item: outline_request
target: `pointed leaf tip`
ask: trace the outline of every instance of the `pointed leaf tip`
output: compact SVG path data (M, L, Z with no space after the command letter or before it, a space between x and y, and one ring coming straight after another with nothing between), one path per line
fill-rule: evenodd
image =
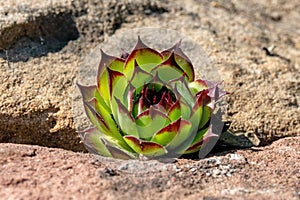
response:
M89 86L84 86L80 84L77 82L76 84L78 87L82 95L84 101L88 101L95 97L95 95L97 88L95 85Z
M107 54L101 49L100 48L101 58L98 68L97 79L98 81L97 82L99 83L100 78L102 74L109 65L109 64L112 60L112 57Z
M172 56L173 53L174 55L176 63L180 66L180 67L186 74L189 80L190 81L194 81L195 75L194 69L191 61L181 49L180 47L181 43L181 40L172 47L166 50L161 53L162 54L164 59L167 59Z
M121 55L120 56L121 58L126 60L128 58L129 54L130 53L127 53L122 47L121 49Z
M134 49L135 50L149 48L149 47L144 44L140 37L141 36L138 36L138 40Z
M115 71L108 68L107 69L108 73L108 77L109 87L110 97L112 97L113 90L115 85L116 85L117 80L118 82L118 77L120 77L124 76L121 72Z
M85 130L81 131L78 132L82 141L84 145L90 153L101 155L107 157L111 157L111 155L107 149L106 150L105 146L101 140L101 139L103 136L103 135L98 129L93 127L94 128L89 128Z
M124 66L124 73L126 76L128 80L130 80L133 74L134 66L135 65L134 61L135 59L137 63L144 71L149 72L156 66L162 62L162 55L154 49L150 48L143 43L139 37L136 45L126 60L126 62Z

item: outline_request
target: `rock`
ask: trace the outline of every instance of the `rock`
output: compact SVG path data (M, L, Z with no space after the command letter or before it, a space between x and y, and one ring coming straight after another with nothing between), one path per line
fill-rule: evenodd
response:
M235 199L299 199L300 137L292 137L278 140L269 146L253 149L232 151L211 155L203 160L179 159L174 163L159 163L155 161L120 161L112 159L104 159L100 160L90 154L78 153L55 148L47 148L38 146L13 144L4 143L0 144L0 199L7 199L46 199L50 198L59 199L73 198L78 199L122 199L126 198L135 199Z
M84 149L77 136L72 107L72 96L75 90L74 85L78 70L87 55L98 45L104 44L111 36L124 30L145 26L162 27L178 30L200 44L214 64L210 71L218 71L218 80L224 80L225 89L231 93L227 98L228 108L224 120L229 123L231 131L252 132L257 135L263 146L279 138L300 135L299 86L300 80L299 65L300 47L299 28L299 8L297 1L286 3L269 3L265 1L258 3L243 1L236 2L226 1L201 2L194 0L188 0L184 5L179 1L121 1L90 1L80 0L50 1L45 4L38 0L32 1L13 0L1 4L0 11L0 95L0 142L8 142L34 144L51 147L57 147L79 151ZM197 64L197 77L202 76L201 69ZM273 52L265 52L268 48Z
M123 21L133 21L148 13L139 12L145 9L158 13L166 12L166 8L156 2L148 1L122 2L116 1L106 1L102 3L97 1L73 1L69 0L63 1L50 1L46 4L37 1L28 1L11 1L2 5L0 11L1 20L0 29L0 110L0 142L8 142L34 144L51 147L57 147L79 151L84 151L83 145L79 143L79 138L75 128L72 107L72 98L74 91L76 72L85 56L99 41L103 41L104 35L113 33Z

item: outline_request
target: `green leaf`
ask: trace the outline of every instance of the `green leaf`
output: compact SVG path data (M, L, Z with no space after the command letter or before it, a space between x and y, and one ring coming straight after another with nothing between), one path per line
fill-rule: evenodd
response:
M90 120L95 126L99 130L104 133L107 134L109 134L110 133L108 124L104 121L103 117L95 110L95 102L93 98L90 102L84 102L84 105L85 111L87 115Z
M120 149L116 143L108 137L102 133L96 128L90 128L88 129L78 133L79 134L83 143L88 150L92 153L101 155L101 156L118 158L123 159L127 159L134 158L134 155L131 152L133 151L122 138L122 140L127 148L131 151L130 153L124 149L124 150Z
M133 108L134 104L133 106L134 100L134 94L135 90L136 90L134 86L129 82L127 86L126 87L123 97L123 101L122 101L129 112L132 112Z
M126 87L128 82L125 76L121 73L117 71L112 70L108 68L107 70L108 72L109 81L108 79L109 85L109 89L110 97L114 97L113 96L120 98L118 97L121 97L121 94L124 94L125 90Z
M100 94L103 98L106 104L109 105L110 105L110 95L109 82L108 71L105 69L102 74L98 82L98 89Z
M139 37L138 36L138 41L134 49L130 54L126 60L126 62L124 68L124 73L128 79L129 80L130 80L133 74L135 66L135 61L144 71L149 72L156 66L162 62L162 57L159 52L156 51L148 47L141 41Z
M109 142L104 139L101 139L107 150L108 150L111 155L111 157L115 158L120 159L126 160L136 158L136 155L135 154L124 150L119 148L118 147L114 145L109 143Z
M153 108L151 105L150 108L145 111L136 117L136 122L140 138L144 139L148 139L152 138L153 135L164 127L170 124L171 120L165 114L158 110Z
M181 149L178 150L178 148L182 146L185 142L185 141L191 137L193 137L191 129L192 128L192 124L188 121L184 120L181 120L180 125L178 132L178 133L170 143L167 147L168 151L172 150L181 151Z
M181 112L181 116L183 118L181 119L188 120L190 119L191 109L189 105L182 99L184 98L179 98Z
M107 105L110 105L110 95L111 90L109 86L109 75L107 70L109 69L120 73L122 72L125 61L122 59L107 55L101 49L101 60L98 68L97 81L97 85L99 89L99 91L101 95L105 101Z
M197 109L195 108L196 106L192 109L192 113L189 121L192 123L193 130L197 131L197 130L201 128L199 127L201 122L203 110L203 106L198 107L197 105Z
M149 83L149 81L154 77L149 73L140 68L135 59L135 65L134 72L130 81L132 85L136 88L142 87L144 85L148 83Z
M210 102L210 98L208 95L208 90L204 90L198 94L197 99L192 109L192 112L190 117L190 121L192 122L194 129L200 129L207 123L210 118L211 112L211 108L210 108L206 105Z
M181 41L180 41L171 48L166 50L161 53L162 54L164 59L165 59L169 58L173 53L174 55L174 59L176 62L180 67L186 74L188 78L189 81L193 81L195 76L193 66L190 60L183 52L180 47L180 45Z
M170 54L172 55L165 61L161 64L152 69L151 74L159 73L158 74L159 78L164 82L168 83L170 81L174 79L176 79L182 76L184 76L186 77L185 73L178 65L175 61L174 54Z
M181 118L179 118L179 119L172 123L171 123L167 126L163 128L155 134L151 140L153 142L155 142L164 146L165 146L171 142L173 138L177 135L179 128L181 120Z
M204 129L200 131L199 130L195 137L191 145L184 153L185 154L193 153L199 151L203 143L204 135L207 134L208 130L208 128Z
M139 154L140 154L151 157L159 156L163 155L167 153L166 149L161 145L157 143L148 141L145 141L137 138L133 136L131 136L127 135L129 136L124 136L124 139L127 143L133 150Z
M101 48L100 50L101 55L101 59L98 68L97 80L99 81L102 74L107 68L110 68L112 70L117 71L122 73L124 67L125 61L124 59L112 56L109 55L105 53L104 52Z
M167 116L169 117L172 122L178 119L178 117L179 119L181 115L180 102L178 99L171 107L169 111L168 112Z
M108 139L113 143L127 150L128 151L130 151L130 149L126 143L124 141L121 134L117 128L116 126L117 126L115 122L110 120L109 121L105 121L103 115L106 118L110 117L109 116L105 114L97 112L96 108L101 109L97 107L100 105L96 105L96 99L93 99L89 102L84 102L86 113L90 120L95 126L100 131L106 136L106 139Z
M121 139L122 137L117 127L117 125L114 120L110 112L106 110L104 106L99 103L97 99L93 98L90 102L89 100L90 105L92 105L97 113L98 114L100 115L103 120L105 124L105 126L108 130L112 136L118 139Z
M128 105L127 102L124 102L124 93L126 92L126 88L128 85L129 84L126 78L122 73L108 69L109 79L110 97L110 104L111 110L115 120L118 122L119 121L118 116L119 118L118 111L118 107L117 103L115 99L116 98L123 101L122 104L127 106Z
M89 101L93 99L94 98L96 98L98 102L107 112L111 112L110 108L106 103L100 94L98 90L97 86L83 86L77 83L77 85L79 88L81 92L83 99L83 101Z
M92 153L101 155L107 157L112 157L112 156L107 148L100 138L104 137L103 136L103 134L96 128L90 128L83 131L80 131L79 134L81 138L81 140L87 149Z
M200 121L199 127L200 129L204 127L210 119L211 117L212 109L208 106L204 106L202 115L201 122Z
M186 83L184 76L182 76L178 78L171 81L170 84L176 89L176 93L179 93L179 96L181 96L187 104L191 107L193 106L196 100L192 94L191 93L189 89L187 84Z
M115 98L116 102L117 102L118 114L118 124L123 133L127 135L139 136L137 128L133 118L132 117L131 113L129 113L129 112L126 108L120 101L119 99Z
M208 87L205 81L204 80L200 80L200 79L193 82L190 82L188 86L193 95L195 95L201 91L207 89L208 89Z

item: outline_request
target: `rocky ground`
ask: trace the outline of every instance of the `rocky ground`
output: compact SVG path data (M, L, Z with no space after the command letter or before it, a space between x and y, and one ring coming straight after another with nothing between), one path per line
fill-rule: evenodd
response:
M44 2L40 0L14 0L0 2L0 140L0 175L0 199L63 199L67 198L116 199L123 197L154 199L160 198L167 199L246 199L300 199L299 150L300 138L300 24L300 3L296 1L238 1L232 0L216 1L188 0L184 3L178 0L148 1L53 0ZM261 147L239 150L225 151L220 146L207 158L203 160L178 159L175 163L139 162L123 162L99 159L87 154L81 153L84 149L77 136L72 109L72 95L75 89L74 85L79 68L84 65L84 60L95 47L124 30L146 26L173 29L186 34L202 47L209 57L228 91L232 93L227 97L228 107L224 119L232 131L252 132L259 138ZM29 144L33 146L12 144L10 143ZM142 169L133 172L132 168Z

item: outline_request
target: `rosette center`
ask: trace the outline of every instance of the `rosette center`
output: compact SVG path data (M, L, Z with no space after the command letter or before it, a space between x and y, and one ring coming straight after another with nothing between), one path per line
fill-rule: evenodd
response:
M135 90L133 96L133 106L132 115L135 117L144 111L149 109L152 106L158 110L162 112L167 112L170 108L176 101L176 97L175 95L170 89L163 85L156 83L149 83Z

